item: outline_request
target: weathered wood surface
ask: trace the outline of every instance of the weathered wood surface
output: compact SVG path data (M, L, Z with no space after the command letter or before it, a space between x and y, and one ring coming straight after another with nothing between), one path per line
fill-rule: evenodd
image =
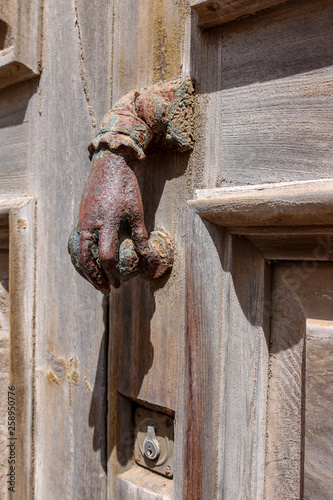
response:
M2 0L0 6L0 19L9 26L9 31L11 31L10 27L13 27L15 20L15 4L16 2L12 0ZM9 43L12 40L8 40Z
M333 449L332 426L332 402L333 398L332 381L332 331L333 321L332 292L333 268L332 264L322 263L317 265L302 263L300 267L302 272L294 272L294 278L298 273L298 282L294 281L293 286L298 285L299 290L297 294L307 317L305 370L303 382L305 386L304 431L304 491L303 495L305 499L315 498L319 500L327 500L332 496L333 484Z
M187 243L186 304L186 393L185 414L180 415L186 429L185 460L183 473L187 478L184 499L227 498L261 498L263 491L264 447L265 435L266 393L268 377L268 338L269 316L264 314L265 301L269 300L270 272L261 255L246 241L232 238L203 220L189 208L186 239Z
M10 34L7 41L7 45L0 52L0 89L33 77L39 74L41 63L41 29L43 0L11 0L11 2L5 1L0 8L0 19L7 23Z
M332 404L331 364L330 359L333 315L331 286L333 275L333 264L304 262L296 264L285 263L274 266L273 279L270 361L270 373L268 397L266 462L265 481L265 499L270 500L285 498L299 498L325 500L330 498L333 486L332 461L333 454L332 423L330 412Z
M33 464L34 450L33 435L34 415L33 411L35 395L34 390L34 362L33 357L35 345L35 236L36 229L35 224L35 200L29 197L25 203L18 201L17 205L9 210L9 226L10 230L9 251L10 260L9 265L10 321L10 385L15 387L16 412L15 427L16 447L15 468L16 484L14 493L8 497L13 498L17 495L23 498L31 499L33 488Z
M293 282L293 272L290 266L281 266L274 269L272 288L272 312L270 346L270 374L268 396L267 419L267 438L265 484L265 500L277 500L283 498L299 498L302 490L302 433L302 404L304 404L302 388L303 353L306 322L303 310L292 287L287 287L288 279Z
M42 18L43 0L16 0L15 13L14 17L15 21L13 28L14 48L16 61L17 61L25 65L30 70L32 74L37 75L39 72L41 64L41 39L42 25L41 27Z
M300 264L284 264L276 267L274 275L272 305L269 394L267 416L267 437L265 483L265 499L298 498L307 483L309 492L305 498L313 498L317 481L321 498L329 498L332 478L330 465L319 473L320 456L319 447L320 440L329 433L331 425L323 413L319 413L314 384L314 368L310 365L308 374L304 354L305 331L308 318L317 318L327 321L333 317L330 289L332 268L330 264L319 264L317 260L332 259L332 226L324 227L318 232L309 210L305 210L299 195L302 191L303 200L320 200L320 190L330 186L330 181L311 182L255 187L247 187L204 190L196 192L196 200L189 202L190 207L196 209L198 222L192 218L189 224L189 268L186 281L191 309L187 311L188 323L188 338L186 344L190 346L187 372L190 403L188 405L195 417L187 419L191 442L197 444L189 446L187 454L194 470L210 471L198 476L195 481L200 490L190 489L189 497L200 498L203 490L215 499L214 493L202 486L205 476L211 473L210 485L214 476L213 468L202 465L210 457L204 443L195 436L207 435L208 431L205 427L208 418L208 429L214 428L207 416L213 413L209 408L211 401L208 388L203 390L206 399L201 407L201 387L197 378L202 373L202 380L209 380L206 370L212 357L204 354L210 342L205 337L212 314L211 304L222 302L222 309L229 325L233 325L231 313L232 294L228 294L228 306L220 300L210 300L210 311L205 313L200 310L207 294L211 292L213 280L206 277L209 287L205 293L197 275L205 271L204 262L212 269L212 251L207 244L207 236L193 234L197 225L204 227L199 214L228 228L229 216L232 224L238 223L239 227L230 227L234 235L242 235L242 224L250 224L243 232L248 238L255 234L254 241L260 236L263 245L270 246L272 233L285 253L276 255L277 259L290 259L294 251L293 239L312 238L312 262L305 261ZM253 268L244 252L247 247L255 252L251 244L241 239L234 239L230 273L236 290L242 290L243 296L237 292L238 305L248 302L249 307L260 304L260 300L251 297L245 286L246 278L245 263ZM227 423L226 441L232 435L232 444L223 455L223 473L227 470L230 463L233 474L239 462L241 453L237 453L238 462L232 463L232 454L238 448L234 437L240 435L245 439L244 426L240 432L230 427L241 420L240 412ZM240 486L245 489L236 490L235 475L231 474L232 482L228 483L228 474L222 482L227 498L260 498L264 492L257 489L254 494L247 488L246 481ZM222 352L227 352L228 367L223 369L227 381L233 371L230 348L232 340L237 339L236 331L244 331L245 326L239 326L223 346ZM287 203L296 204L293 213L304 226L291 227L292 217L285 217L284 210L287 192L292 196ZM326 445L322 451L329 465L331 458L331 442L326 438ZM221 423L236 405L226 403L220 418ZM276 227L261 227L274 213L278 206L279 216L273 215ZM264 318L269 322L270 314L270 301L266 299L263 303ZM306 469L304 440L306 435L308 440L308 466ZM320 373L330 373L326 360L321 362ZM323 398L323 407L330 405L330 389ZM313 394L305 392L304 380L309 380ZM263 217L258 216L257 209L261 204L266 207ZM263 281L258 287L257 293L265 297ZM252 469L264 477L263 470L256 464ZM243 208L237 221L238 206L243 204ZM203 242L195 254L196 241ZM236 311L237 322L241 322L241 315ZM257 477L254 483L256 488L261 485ZM225 209L226 205L235 207L234 211ZM250 457L246 457L244 463L250 465ZM239 341L236 349L244 350ZM312 359L316 357L311 345ZM317 453L310 453L311 445ZM244 222L244 204L247 209ZM195 387L200 386L200 390L196 394ZM285 229L278 226L285 223ZM317 211L317 221L321 220ZM240 271L236 271L239 261ZM187 416L192 413L187 408ZM311 460L316 466L311 468ZM240 281L237 288L237 275ZM249 389L249 376L246 380ZM319 419L316 428L316 415ZM304 406L306 411L304 425ZM238 394L242 392L237 386ZM221 271L214 274L220 276Z
M114 11L113 40L112 97L113 104L126 92L135 88L146 86L161 80L167 81L182 76L189 76L188 59L189 52L188 37L190 9L186 0L175 1L171 0L139 0L134 3L129 0L115 3Z
M333 0L306 0L302 2L291 2L241 21L203 32L192 23L191 50L191 76L196 79L202 116L199 126L200 138L195 152L198 181L197 187L219 187L223 185L238 185L325 178L332 178L331 150L333 145L331 121L333 100L331 91L333 51Z
M221 384L223 384L223 367L220 362L222 354L221 337L223 307L214 308L215 304L223 304L224 283L223 278L223 267L228 257L228 240L223 239L223 234L214 231L213 227L203 221L188 207L186 239L186 329L185 348L186 356L185 389L182 393L185 407L180 416L180 423L185 429L185 458L182 470L185 482L183 499L189 499L218 498L220 477L219 462L221 455L221 430L219 425L221 402ZM222 249L226 245L226 256Z
M333 377L332 370L333 348L333 325L332 321L328 324L321 325L313 319L311 327L307 327L306 350L306 374L305 389L306 393L305 412L305 439L304 462L304 493L303 498L307 500L314 498L321 500L328 500L332 497L333 485ZM326 290L332 299L331 287Z
M35 352L36 374L36 402L34 418L35 461L34 498L81 500L85 498L106 499L106 378L107 326L103 319L103 297L75 272L67 253L67 239L76 220L82 191L90 166L86 146L95 134L94 123L100 121L105 110L109 109L111 53L112 1L100 1L96 15L96 4L83 0L72 2L61 0L56 2L44 2L43 47L43 69L40 81L30 81L32 96L29 103L30 121L28 190L38 198L37 222L36 320L36 347Z
M230 234L246 237L259 251L267 260L298 260L327 261L333 260L333 248L331 241L333 231L332 206L333 199L332 194L333 182L329 179L314 181L264 184L253 186L244 186L195 190L195 199L188 202L191 207L202 217L218 225L225 226Z
M110 299L109 407L113 406L117 400L117 391L130 398L175 411L177 420L183 404L185 281L185 201L188 196L188 187L186 175L188 155L180 154L151 156L135 168L143 197L147 231L160 227L171 234L175 248L175 264L170 277L157 284L145 281L138 277L123 285L121 289L111 292ZM162 0L140 0L136 2L127 0L115 3L113 32L112 99L113 103L129 90L146 86L160 80L170 80L185 74L185 55L189 50L186 32L189 27L189 8L186 1ZM122 455L118 426L121 419L126 423L130 406L121 410L121 416L110 410L108 421L109 443L109 498L117 500L121 492L121 498L144 498L149 493L144 490L140 493L137 473L131 452L126 457ZM175 429L176 454L175 459L175 471L183 468L183 426L179 424ZM178 473L173 480L169 480L173 493L173 498L183 498L183 475ZM152 498L169 498L169 494L162 489L151 493ZM122 474L125 470L133 482L124 481Z
M277 260L291 260L295 261L299 260L314 261L333 261L332 227L323 226L327 230L321 232L317 230L317 227L313 228L311 232L307 234L303 232L304 226L297 228L293 227L294 230L285 233L276 231L276 227L271 228L271 234L263 232L260 234L250 234L246 237L259 251L265 258L272 261ZM232 228L231 233L242 234L241 228Z
M106 499L106 464L108 460L109 499L147 494L149 479L142 493L130 451L131 398L168 407L176 412L176 471L186 471L174 476L174 500L184 498L184 479L192 477L184 457L186 412L184 406L185 208L187 199L191 199L194 188L332 177L332 98L331 85L333 61L332 1L314 0L289 3L205 33L196 27L196 14L190 31L188 2L168 0L101 2L60 0L56 2L45 1L43 24L42 79L12 87L1 101L1 190L11 195L31 193L38 198L37 226L36 307L36 348L35 469L34 496L39 499ZM88 166L86 145L95 133L95 127L109 107L128 90L186 74L196 78L199 104L196 148L189 161L177 155L153 157L136 169L143 192L148 229L161 226L173 235L177 258L171 278L160 289L137 278L111 294L111 331L109 377L109 414L106 433L106 376L107 326L103 324L102 297L73 271L66 250L67 237L75 220ZM213 434L215 476L206 468L198 485L205 500L209 492L234 497L245 492L244 498L260 498L262 490L262 450L265 353L261 373L252 371L265 349L261 323L252 323L254 311L259 319L262 312L245 303L242 272L251 284L250 296L261 297L254 285L263 277L263 268L256 267L255 278L250 279L252 269L237 261L212 279L216 296L230 293L232 324L227 314L222 321L222 340L213 327L218 317L213 317L208 327L214 337L208 339L203 325L205 345L198 338L191 348L198 349L201 370L219 384L218 404L200 391L198 403L221 413L218 438ZM224 313L220 302L216 305L203 298L200 313L218 309L217 315ZM214 460L205 442L197 460ZM208 290L205 266L194 272ZM246 243L233 254L248 257ZM221 269L216 249L212 248L215 269ZM240 372L236 386L228 372ZM127 446L119 442L119 434L126 435ZM214 429L219 417L209 414ZM252 249L248 265L257 260ZM219 344L219 358L214 351L214 342ZM160 496L168 498L169 493L160 489ZM243 468L234 481L240 462ZM14 163L10 153L18 152ZM138 339L144 340L137 351ZM245 399L238 399L239 390ZM215 397L212 385L210 395Z
M0 195L7 197L20 195L27 193L27 184L28 170L27 153L29 150L29 111L28 106L30 95L29 82L24 82L1 91L0 98L0 155L1 159L0 178ZM13 152L15 149L15 160L13 160Z
M259 226L328 225L333 223L333 179L325 179L325 180L265 185L248 186L229 189L225 188L200 190L196 191L194 200L189 201L190 206L202 217L216 224L224 226Z
M172 481L157 474L154 474L140 467L136 467L135 469L131 469L115 477L115 488L114 497L118 500L126 500L130 499L141 500L173 500L172 489L173 483Z
M4 403L1 428L4 447L5 462L1 462L1 490L4 498L13 498L16 494L23 498L31 498L33 486L33 458L34 454L33 431L33 404L34 400L33 387L34 364L33 360L34 342L35 284L35 199L27 197L20 198L0 198L0 251L1 263L0 308L1 362L1 378ZM7 481L8 451L8 386L14 386L14 412L11 416L15 415L14 432L15 454L14 460L15 474L15 494L9 494Z
M264 446L266 431L266 405L268 373L269 316L267 312L267 303L270 299L270 269L260 254L252 245L241 239L233 238L229 265L226 270L228 283L224 293L222 338L223 382L220 411L223 434L222 440L223 452L219 466L221 473L220 481L221 497L230 498L262 498L264 483ZM235 470L240 471L235 476Z
M0 496L5 499L8 491L7 487L8 443L7 411L8 407L9 363L10 358L9 327L10 310L9 291L9 228L8 213L0 216L0 398L1 396L0 405Z
M217 25L229 22L243 16L255 13L264 9L278 5L287 1L288 0L255 0L250 2L247 0L192 0L191 7L198 13L198 26L201 28L207 28L217 26Z

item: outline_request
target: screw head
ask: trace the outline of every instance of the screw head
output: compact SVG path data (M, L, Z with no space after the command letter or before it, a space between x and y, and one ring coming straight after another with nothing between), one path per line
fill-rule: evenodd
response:
M139 455L136 456L136 461L139 462L141 461L141 456Z
M171 469L170 466L167 466L165 470L165 474L168 475L172 474L171 473Z

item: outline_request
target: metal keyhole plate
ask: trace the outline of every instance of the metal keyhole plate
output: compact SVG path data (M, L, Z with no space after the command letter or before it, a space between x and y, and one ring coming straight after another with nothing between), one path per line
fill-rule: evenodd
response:
M172 478L173 474L174 446L173 429L173 424L174 420L171 416L147 409L138 407L135 412L135 459L137 464L167 477Z

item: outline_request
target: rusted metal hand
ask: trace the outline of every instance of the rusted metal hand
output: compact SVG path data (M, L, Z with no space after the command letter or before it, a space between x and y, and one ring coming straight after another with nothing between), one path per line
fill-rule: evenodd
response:
M117 288L121 282L140 272L150 278L158 278L164 276L171 269L173 260L173 250L169 237L163 231L153 231L149 238L145 227L142 201L137 179L131 167L133 160L142 160L148 151L171 149L185 151L192 147L191 127L193 88L190 79L183 81L176 81L126 94L104 117L98 134L88 147L92 161L92 165L81 200L79 219L69 238L68 249L73 263L77 271L103 293L108 293L111 285Z
M73 263L76 269L98 289L104 293L109 293L111 285L119 287L122 279L127 279L141 270L145 275L153 277L161 277L169 269L172 258L172 247L169 243L168 259L161 258L157 245L150 241L144 223L144 217L141 196L136 176L123 156L115 154L107 150L103 150L94 156L90 173L81 199L79 220L71 235L69 242L69 249ZM133 245L125 239L122 244L122 252L119 252L120 238L129 232ZM119 253L123 255L119 263Z

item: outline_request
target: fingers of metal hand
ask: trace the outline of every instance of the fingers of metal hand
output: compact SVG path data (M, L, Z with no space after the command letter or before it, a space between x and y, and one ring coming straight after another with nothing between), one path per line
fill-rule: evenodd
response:
M145 276L151 278L155 278L163 276L168 271L164 261L165 249L161 247L161 245L156 244L156 232L151 232L149 239L143 222L141 222L132 228L132 239L136 250L138 254L143 260L141 264L141 273Z
M80 265L78 261L78 253L80 237L81 232L77 226L75 226L69 238L68 245L68 251L71 257L71 259L72 263L76 270L80 275L86 279L87 279L82 270Z
M117 230L113 228L104 226L100 231L98 248L99 258L102 267L110 283L116 288L120 287L121 281L121 277L118 264L119 250L119 238Z
M104 275L103 270L99 267L96 252L94 247L96 246L96 236L92 233L83 229L80 236L78 254L78 262L83 273L88 281L92 283L94 287L101 291L102 293L106 294L110 292L110 287L105 276Z
M150 254L149 251L148 240L148 236L142 217L139 221L132 225L132 233L131 237L136 251L139 257L144 257L142 258L148 259Z

